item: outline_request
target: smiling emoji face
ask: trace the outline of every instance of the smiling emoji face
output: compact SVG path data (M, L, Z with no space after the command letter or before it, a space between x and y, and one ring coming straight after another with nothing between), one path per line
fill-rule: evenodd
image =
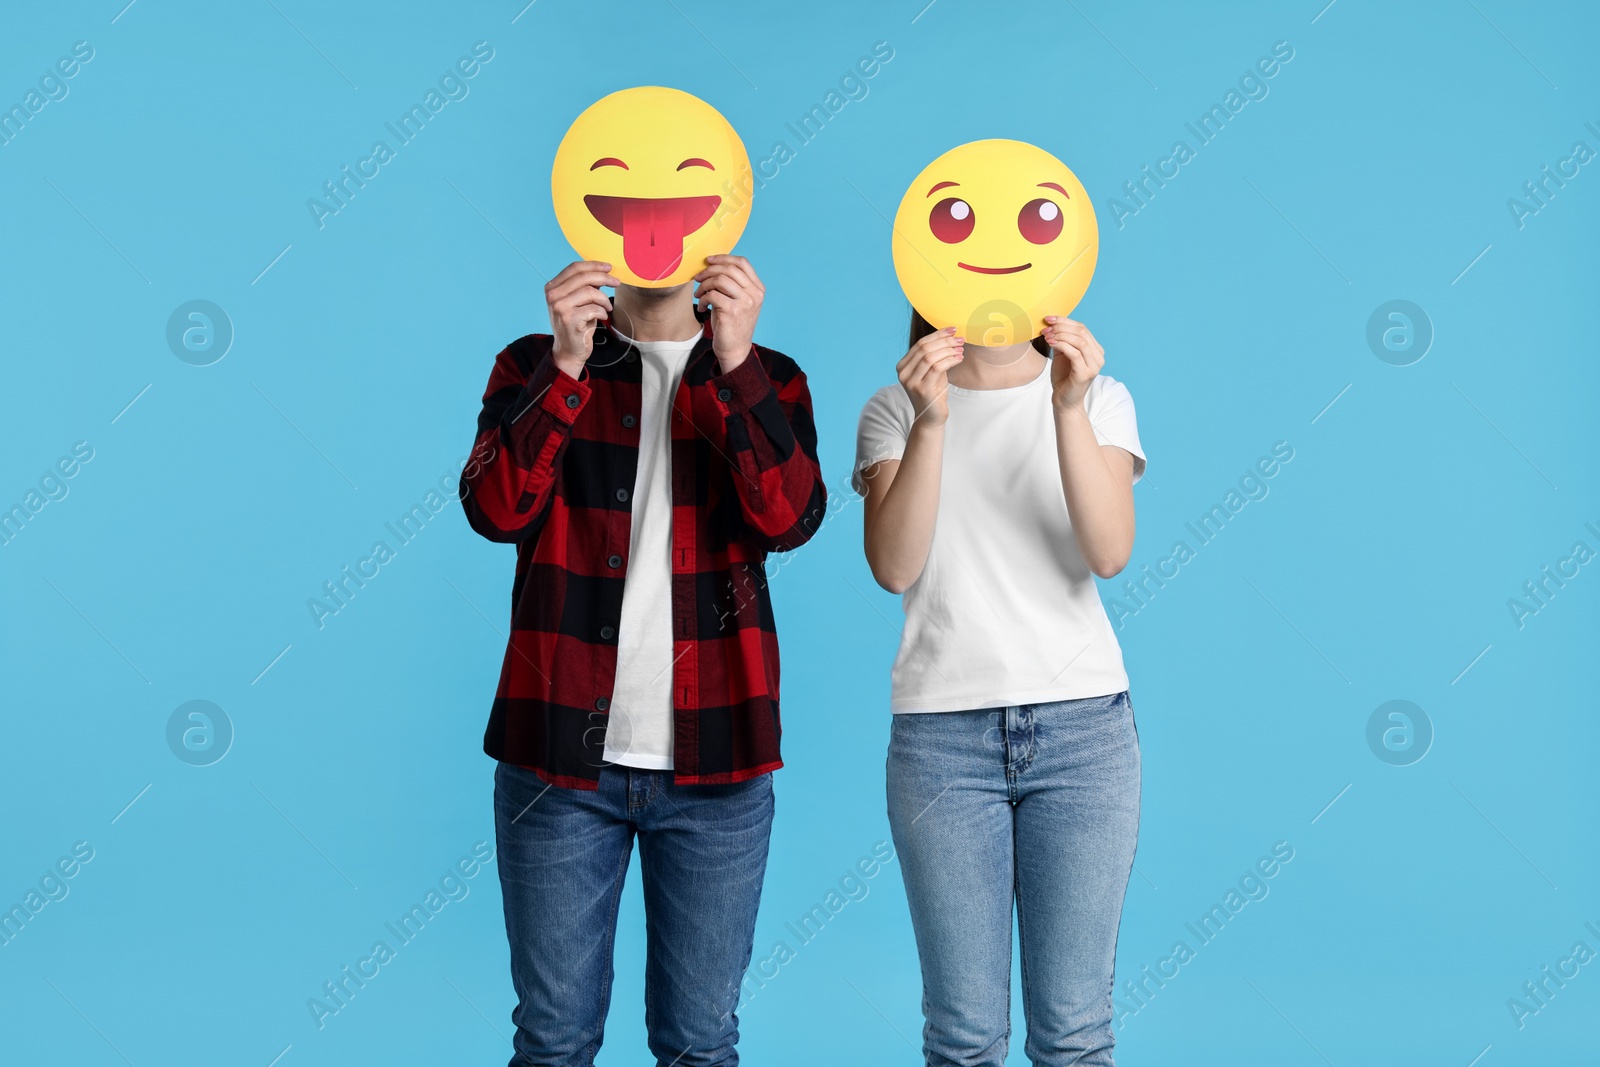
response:
M654 288L679 285L706 267L706 255L730 253L742 233L750 212L751 171L744 145L723 116L705 102L680 90L649 86L618 91L594 103L573 122L556 152L551 181L555 215L565 236L582 258L612 263L612 273L626 284Z
M1000 346L1028 340L1042 333L1044 315L1068 315L1086 292L1097 260L1098 226L1086 191L1071 170L1048 152L1020 141L995 139L968 143L942 154L915 179L903 198L895 218L892 251L897 278L913 307L936 328L952 326L973 345Z

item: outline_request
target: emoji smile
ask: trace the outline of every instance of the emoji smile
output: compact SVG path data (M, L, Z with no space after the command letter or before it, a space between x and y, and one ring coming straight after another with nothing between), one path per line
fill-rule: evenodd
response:
M584 202L592 216L603 226L623 238L623 257L629 269L642 278L657 281L671 276L682 263L685 238L709 222L722 199L717 195L667 198L643 198L599 195L585 195Z
M963 262L957 262L959 267L976 273L997 275L1015 273L1031 268L1031 262L1016 266L1008 267L987 267L970 265Z

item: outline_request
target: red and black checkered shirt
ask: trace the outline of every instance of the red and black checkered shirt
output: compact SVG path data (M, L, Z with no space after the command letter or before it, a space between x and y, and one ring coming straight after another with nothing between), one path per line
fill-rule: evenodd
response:
M630 544L631 506L639 453L642 366L638 351L601 325L583 379L574 379L554 367L550 335L525 336L499 353L484 395L475 448L462 477L461 494L468 521L484 538L517 544L510 638L483 743L488 756L534 769L547 783L594 790L602 768L607 715L617 671L617 637ZM735 370L719 374L708 322L688 361L672 404L670 436L674 774L678 784L730 784L780 768L779 651L764 565L768 552L792 550L807 541L823 521L826 501L806 376L789 356L757 346Z

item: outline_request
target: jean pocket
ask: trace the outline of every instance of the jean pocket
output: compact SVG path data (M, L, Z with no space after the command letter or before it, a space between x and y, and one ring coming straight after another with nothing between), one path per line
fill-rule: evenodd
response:
M548 787L538 776L536 772L512 763L501 761L497 764L494 776L493 803L497 815L520 816Z
M1036 709L1054 706L1079 715L1104 714L1118 709L1120 703L1127 698L1126 690L1118 693L1066 700L1054 705L1035 705Z
M1067 714L1068 720L1076 724L1082 730L1108 737L1114 735L1123 737L1132 732L1133 743L1137 744L1137 731L1133 723L1133 709L1127 690L1116 693L1067 701L1059 705Z

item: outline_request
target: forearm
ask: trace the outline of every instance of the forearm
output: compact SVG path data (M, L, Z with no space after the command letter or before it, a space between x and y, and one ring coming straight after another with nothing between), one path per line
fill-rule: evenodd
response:
M917 580L926 564L939 505L944 425L917 419L908 438L906 447L891 481L866 528L866 554L876 581L889 592L902 593Z
M1081 405L1054 409L1057 452L1062 485L1073 532L1082 556L1096 575L1106 579L1121 571L1131 554L1135 524L1131 479L1126 471L1119 471L1108 460Z
M527 535L537 521L554 488L570 428L589 395L589 387L556 370L546 358L525 381L509 352L502 354L486 395L472 457L462 473L460 495L470 526L490 540L515 542Z
M689 414L701 435L712 445L718 457L730 465L733 486L745 519L771 551L789 551L805 543L820 526L825 514L826 492L816 454L816 439L811 400L804 373L785 358L772 378L762 361L752 353L736 366L692 389Z

